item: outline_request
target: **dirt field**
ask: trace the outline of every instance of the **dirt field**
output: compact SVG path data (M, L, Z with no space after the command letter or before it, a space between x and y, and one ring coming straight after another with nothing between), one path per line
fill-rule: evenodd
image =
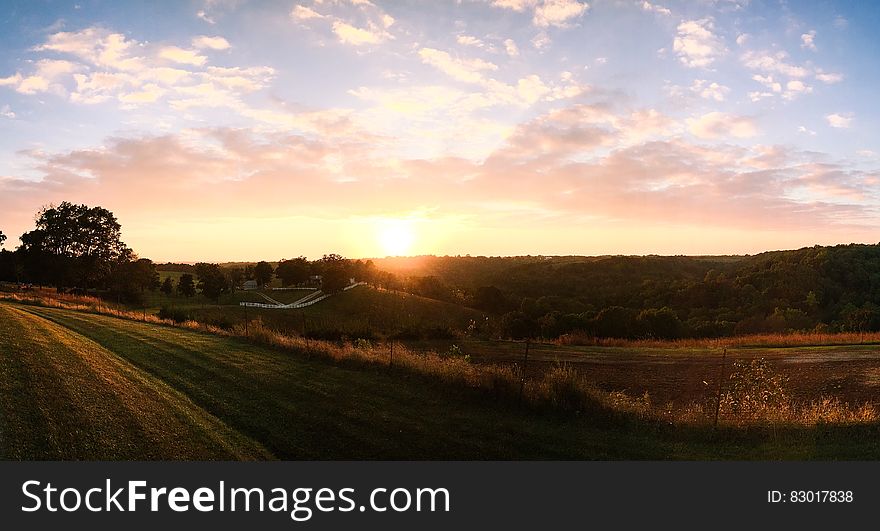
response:
M556 363L570 364L597 386L608 391L622 391L631 396L641 396L647 391L655 404L700 402L716 393L721 369L722 351L711 349L684 349L560 346L549 344L531 344L525 372L533 377ZM725 381L729 377L734 361L763 358L777 371L787 377L787 390L793 398L808 400L824 397L836 397L853 404L868 402L880 404L880 345L852 345L848 346L769 348L728 348L724 366ZM444 352L454 342L477 363L514 363L522 365L525 347L524 343L479 341L416 343L413 348L429 348Z

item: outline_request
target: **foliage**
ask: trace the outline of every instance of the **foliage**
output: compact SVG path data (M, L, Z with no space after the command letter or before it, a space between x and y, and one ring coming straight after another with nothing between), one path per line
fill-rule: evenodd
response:
M195 264L195 270L199 280L197 286L201 293L210 300L217 301L221 295L229 291L229 285L225 275L218 264L202 263Z
M116 264L129 261L134 253L121 241L121 226L111 212L100 207L91 207L64 202L57 206L43 208L38 214L35 229L20 236L22 244L18 250L29 278L33 281L59 286L75 286L83 288L105 287Z
M322 277L321 289L326 293L336 293L342 291L343 288L349 284L349 276L348 261L340 255L334 254L325 255L315 263L316 267Z
M258 286L265 286L270 282L274 273L272 266L268 262L260 261L254 266L254 279L257 283Z
M171 295L173 292L173 282L171 276L165 278L161 285L160 290L163 294L167 295Z
M275 271L275 275L280 279L283 287L298 285L304 283L309 279L311 268L308 260L301 256L297 258L289 260L282 260L278 265Z
M196 288L193 275L186 273L180 277L178 282L177 289L178 293L186 297L191 297L195 296L196 292Z
M789 403L789 398L786 388L786 378L774 370L762 357L748 362L740 360L734 362L720 404L721 410L724 414L746 419L769 415L786 409Z

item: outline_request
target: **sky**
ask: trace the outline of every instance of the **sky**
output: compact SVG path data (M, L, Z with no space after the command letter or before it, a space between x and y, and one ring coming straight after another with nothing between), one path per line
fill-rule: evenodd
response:
M872 2L557 0L378 1L371 0L80 2L4 2L0 22L0 227L13 249L42 206L68 201L108 208L122 224L124 241L141 256L160 261L273 260L335 252L350 257L429 254L470 255L742 254L823 244L880 242L880 107L877 103L880 4Z

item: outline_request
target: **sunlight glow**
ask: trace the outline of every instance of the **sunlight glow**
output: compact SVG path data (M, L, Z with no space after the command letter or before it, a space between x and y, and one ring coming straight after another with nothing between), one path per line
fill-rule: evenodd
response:
M412 221L401 219L386 219L378 223L376 234L379 246L383 254L387 256L405 256L410 252L415 240L415 233L412 225Z

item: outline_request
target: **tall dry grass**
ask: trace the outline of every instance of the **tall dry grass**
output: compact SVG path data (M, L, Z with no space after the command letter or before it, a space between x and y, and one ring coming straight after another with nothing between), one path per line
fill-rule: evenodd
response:
M621 392L603 391L594 386L571 366L564 364L553 366L538 377L525 378L519 365L475 365L465 357L411 350L395 342L391 359L391 344L376 344L366 341L336 343L309 339L268 328L258 319L226 329L194 321L176 322L141 312L122 309L97 298L41 291L21 293L0 293L0 300L98 314L241 339L298 355L323 358L334 362L393 367L394 371L419 375L446 385L480 390L500 401L540 409L586 413L592 418L617 418L686 425L704 426L713 423L715 406L712 395L700 403L656 405L646 391L642 397L633 397ZM788 399L781 382L759 372L769 370L766 366L754 367L734 367L731 380L745 382L738 388L732 384L721 397L719 424L723 426L774 425L813 426L820 424L848 424L878 422L878 413L872 404L853 405L832 397L820 397L810 402L799 402ZM777 342L776 336L750 336L746 338L733 338L724 343L713 340L684 340L675 342L603 340L595 344L605 346L718 348L722 346L751 346L756 341ZM846 336L865 341L867 334ZM808 337L828 338L828 333Z
M552 342L557 345L641 348L716 349L725 348L777 348L845 345L880 345L880 332L842 332L834 333L812 332L793 332L789 333L758 334L719 338L688 338L672 340L600 338L580 333L565 334Z

